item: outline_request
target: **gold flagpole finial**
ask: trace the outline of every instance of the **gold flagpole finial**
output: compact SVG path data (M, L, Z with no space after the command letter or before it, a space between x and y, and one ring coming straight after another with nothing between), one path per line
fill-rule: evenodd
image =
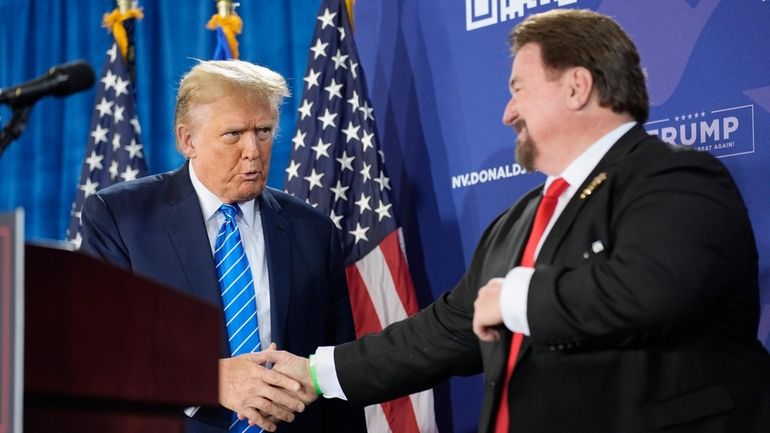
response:
M135 0L116 0L117 5L118 9L121 13L124 13L131 9L137 9L138 7L138 2Z
M233 2L233 0L216 0L218 13L222 18L228 17L234 14L235 8L238 4Z

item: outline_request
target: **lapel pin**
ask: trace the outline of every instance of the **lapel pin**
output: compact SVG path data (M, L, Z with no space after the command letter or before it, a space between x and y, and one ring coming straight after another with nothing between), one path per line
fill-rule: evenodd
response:
M589 197L597 187L607 179L607 172L600 172L596 177L592 179L588 186L581 191L580 195L580 199L585 199Z

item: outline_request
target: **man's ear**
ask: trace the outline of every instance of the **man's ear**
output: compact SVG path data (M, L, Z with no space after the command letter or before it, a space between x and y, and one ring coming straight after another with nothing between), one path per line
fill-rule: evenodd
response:
M563 78L566 80L567 96L567 103L568 107L574 110L579 110L586 106L590 100L593 93L593 78L590 71L583 67L575 67L568 70Z
M196 154L196 149L193 140L191 128L182 123L177 125L175 131L177 142L179 146L179 150L189 159L195 158Z

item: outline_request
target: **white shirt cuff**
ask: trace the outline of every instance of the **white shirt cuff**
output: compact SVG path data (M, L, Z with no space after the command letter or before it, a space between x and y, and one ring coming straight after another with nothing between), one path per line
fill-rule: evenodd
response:
M527 304L529 285L532 276L534 272L534 268L524 267L514 267L505 277L501 291L500 298L500 306L502 318L505 325L509 330L529 336L530 330L527 318Z
M200 408L199 406L194 406L196 407L189 407L185 408L184 412L187 416L192 418L195 414Z
M325 398L339 398L347 401L347 399L342 389L337 376L334 358L334 346L323 346L317 348L315 355L315 362L316 378Z

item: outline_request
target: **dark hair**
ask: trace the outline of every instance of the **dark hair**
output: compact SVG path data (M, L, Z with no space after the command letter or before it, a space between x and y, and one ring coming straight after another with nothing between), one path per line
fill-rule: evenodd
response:
M601 105L607 107L618 113L629 113L638 123L643 123L647 120L649 112L649 103L644 74L641 68L639 54L634 44L616 21L606 16L589 10L563 10L558 9L530 16L513 29L509 37L509 42L514 54L523 46L530 43L537 44L540 48L543 63L548 69L559 72L571 67L584 67L591 72Z

